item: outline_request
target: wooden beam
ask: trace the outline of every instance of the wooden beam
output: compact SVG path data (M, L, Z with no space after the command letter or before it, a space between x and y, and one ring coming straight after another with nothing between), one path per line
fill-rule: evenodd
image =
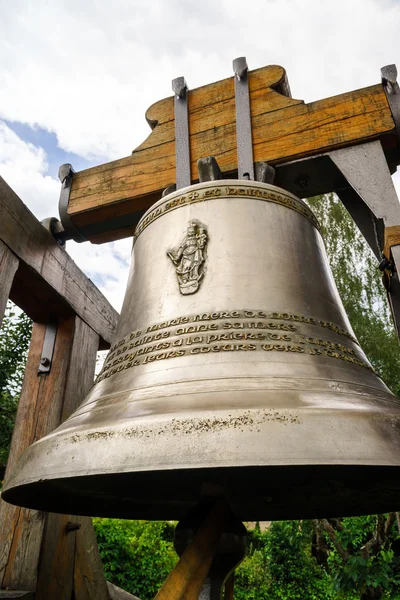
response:
M157 594L154 600L197 600L200 593L209 570L225 525L225 517L227 509L226 501L222 498L217 500L197 532L192 541L183 553L178 562Z
M0 241L0 327L4 315L5 309L10 293L11 288L19 262L18 258L14 255L4 243Z
M281 94L282 84L286 77L285 70L278 66L268 66L249 73L254 161L267 161L273 165L378 138L387 140L388 145L396 144L395 136L387 136L396 129L385 94L381 84L307 104ZM132 235L134 226L117 225L115 219L134 213L138 216L160 197L163 189L175 181L175 139L173 98L169 97L156 103L147 110L146 117L153 130L147 139L128 157L76 173L72 182L68 212L73 222L91 241L98 243ZM197 159L210 155L215 156L223 173L233 173L237 170L234 81L230 78L190 91L188 97L192 182L198 181ZM103 232L95 233L93 227Z
M51 597L61 600L96 600L109 600L109 596L91 518L49 513L46 518L46 525L42 541L36 596L36 600L46 600ZM96 361L96 353L98 345L98 335L78 317L76 317L66 380L64 384L63 403L61 413L61 423L76 410L93 383Z
M35 600L35 596L33 592L28 591L8 590L0 590L0 600Z
M19 260L19 265L11 291L11 296L23 310L36 320L39 315L41 320L52 319L58 315L66 316L76 314L98 334L103 342L102 347L108 347L111 343L115 332L118 314L92 282L87 278L70 257L56 242L2 178L0 178L0 240Z
M66 600L110 600L91 520L87 518L43 513L13 506L0 501L0 529L2 536L0 543L0 586L17 589L30 589L36 591L35 600L46 600L52 598ZM77 408L93 381L98 343L98 335L78 316L59 322L51 370L48 375L37 375L46 326L38 324L34 325L25 374L12 441L6 476L15 469L18 460L24 450L32 443L51 431ZM76 523L76 528L67 527L68 523Z
M70 358L74 329L74 318L59 323L51 370L48 375L38 376L37 372L42 350L46 326L34 323L23 385L20 398L5 477L14 470L21 455L28 446L54 429L59 423L62 410L64 385ZM36 590L39 555L46 514L10 505L0 500L0 529L2 533L0 545L0 588Z
M76 542L74 572L74 600L110 600L108 588L104 573L98 548L97 541L91 519L86 517L80 517L81 528L76 535Z
M235 574L233 571L228 577L225 583L224 590L224 600L234 600L234 588Z

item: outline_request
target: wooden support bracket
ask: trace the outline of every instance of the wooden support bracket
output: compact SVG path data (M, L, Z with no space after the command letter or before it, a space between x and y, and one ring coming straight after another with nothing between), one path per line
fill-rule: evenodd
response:
M267 162L274 166L291 161L375 139L381 140L386 153L391 154L397 147L397 133L391 110L382 83L307 104L290 97L285 70L279 66L271 65L248 73L250 99L253 155L255 162ZM86 238L95 243L101 243L132 235L138 219L159 198L166 187L174 183L176 177L174 99L170 97L156 103L147 110L146 118L153 130L147 139L128 157L75 173L72 179L68 209L68 214L72 223ZM237 171L237 152L234 77L188 91L189 139L192 183L198 181L197 160L211 155L216 158L223 174L234 175Z
M225 499L218 499L210 511L204 522L197 532L192 542L186 549L180 558L179 562L170 574L162 587L156 596L154 600L197 600L200 593L214 557L225 523L225 518L227 507Z

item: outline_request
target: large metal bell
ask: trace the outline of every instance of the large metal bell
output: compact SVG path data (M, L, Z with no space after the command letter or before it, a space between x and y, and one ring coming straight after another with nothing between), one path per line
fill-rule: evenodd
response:
M304 202L280 188L251 181L224 180L199 184L164 197L145 214L136 229L130 278L115 341L97 381L79 409L56 431L32 445L25 453L2 495L11 503L56 512L157 519L179 519L198 503L203 484L216 483L223 487L233 509L242 521L359 514L398 510L400 505L400 404L374 372L354 336L337 291L329 266L316 218Z

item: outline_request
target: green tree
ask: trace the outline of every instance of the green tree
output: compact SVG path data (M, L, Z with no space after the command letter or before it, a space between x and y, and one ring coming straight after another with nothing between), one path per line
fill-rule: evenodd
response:
M399 591L400 579L399 574L400 558L394 551L400 540L396 521L399 516L395 513L390 513L386 515L372 515L339 519L322 519L314 522L317 530L325 532L327 543L324 549L327 558L326 565L331 576L334 587L340 596L349 591L356 592L361 600L378 600L385 598L392 600L400 598Z
M334 194L312 198L308 202L320 222L329 260L338 289L352 326L361 346L378 374L395 394L400 395L400 349L389 310L386 294L375 257L345 208ZM331 574L337 593L342 595L352 591L363 600L376 600L386 597L394 600L399 583L396 576L399 563L392 546L398 536L398 530L394 530L395 512L388 515L382 515L341 519L324 519L314 522L319 557Z
M20 313L12 303L8 302L0 331L0 481L3 479L8 456L20 391L23 379L24 371L31 334L32 323L25 313Z
M329 261L339 293L352 326L361 346L376 371L393 393L400 395L400 346L393 325L387 300L386 291L381 281L382 276L376 259L351 217L341 202L334 194L310 198L308 202L320 223Z
M335 600L329 575L317 562L312 554L312 543L313 531L312 524L308 521L283 521L272 523L265 532L251 532L248 555L238 569L235 578L235 600Z
M173 540L174 525L165 521L131 521L115 519L103 519L97 518L93 520L106 578L109 581L144 600L152 600L174 566L178 559L173 547Z

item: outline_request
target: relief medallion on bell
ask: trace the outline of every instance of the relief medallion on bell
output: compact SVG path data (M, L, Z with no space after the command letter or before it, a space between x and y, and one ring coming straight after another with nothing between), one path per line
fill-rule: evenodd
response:
M179 246L175 249L167 251L167 255L170 259L175 267L175 271L177 276L180 292L184 295L194 294L198 290L205 273L206 250L208 239L207 229L204 225L196 221L190 221L188 225L186 234Z

